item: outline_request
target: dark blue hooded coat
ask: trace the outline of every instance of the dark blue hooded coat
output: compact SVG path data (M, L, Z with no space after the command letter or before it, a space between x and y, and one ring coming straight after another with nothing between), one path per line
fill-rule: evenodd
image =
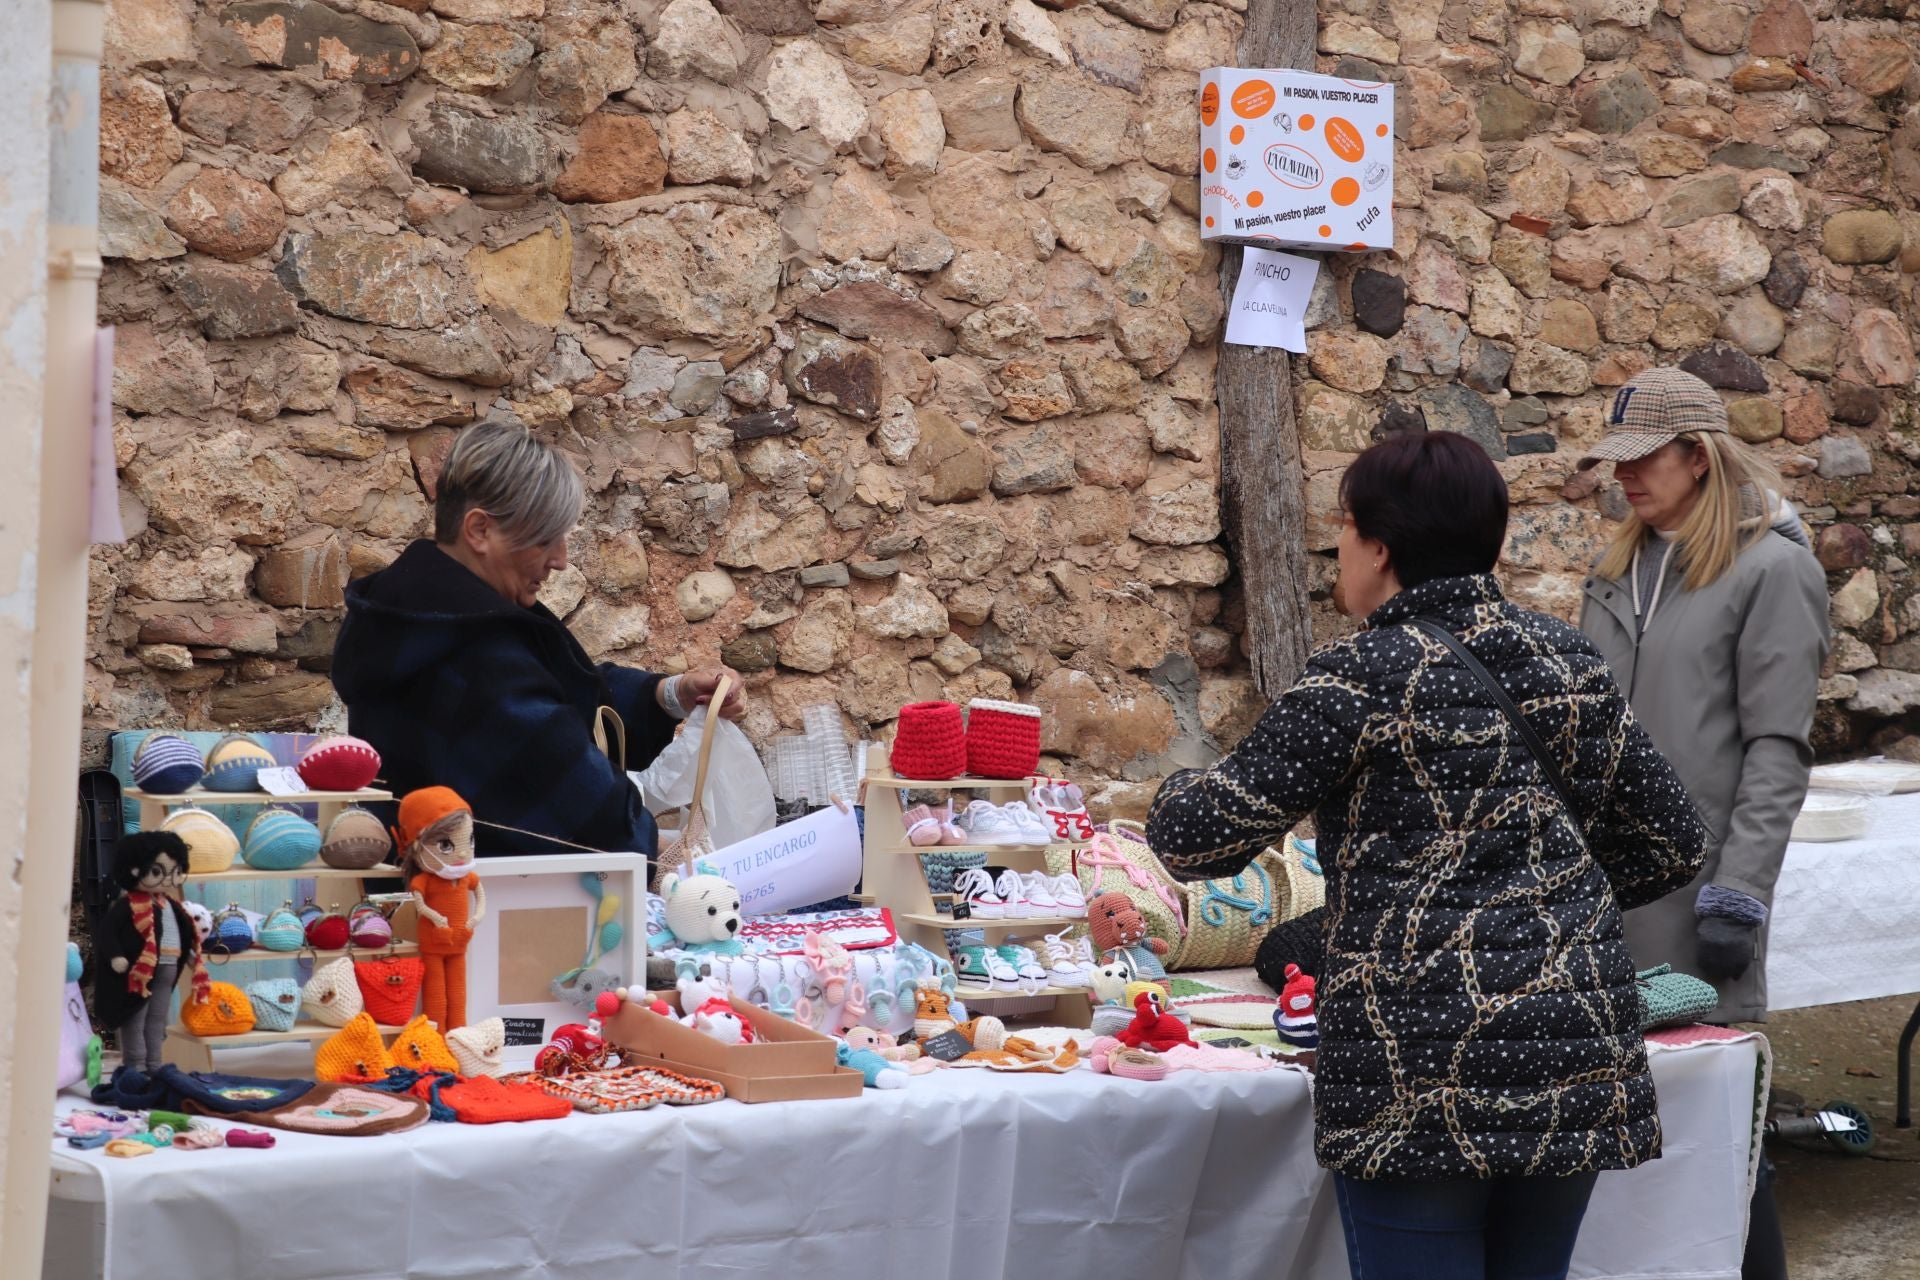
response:
M567 628L543 605L523 607L507 599L429 540L418 540L388 567L347 586L347 616L334 651L331 678L349 713L349 731L380 751L384 784L398 796L431 784L449 786L467 800L479 820L608 851L656 852L657 830L636 789L594 744L593 721L598 706L613 706L627 726L629 769L642 770L671 740L677 723L656 704L658 676L609 663L594 664ZM476 825L476 845L480 855L576 851L563 844Z

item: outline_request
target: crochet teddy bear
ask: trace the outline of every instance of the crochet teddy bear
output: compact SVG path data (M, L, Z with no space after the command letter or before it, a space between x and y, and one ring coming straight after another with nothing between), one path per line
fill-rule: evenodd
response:
M738 936L742 923L740 896L737 888L721 876L705 873L685 875L670 872L662 881L661 892L666 902L666 923L681 949L731 955L743 954L744 947Z
M1114 891L1096 895L1087 904L1088 927L1094 946L1102 955L1121 953L1131 960L1136 978L1164 983L1168 975L1159 957L1169 954L1169 946L1164 940L1148 935L1146 920L1125 893Z

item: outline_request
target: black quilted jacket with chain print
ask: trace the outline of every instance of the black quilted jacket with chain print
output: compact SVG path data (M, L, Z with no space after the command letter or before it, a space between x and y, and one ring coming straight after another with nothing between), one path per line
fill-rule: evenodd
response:
M1591 643L1571 625L1506 603L1491 575L1434 580L1400 593L1369 618L1365 630L1317 650L1304 673L1228 756L1207 770L1175 773L1156 796L1148 823L1149 842L1176 876L1195 880L1233 874L1313 811L1328 891L1328 948L1318 984L1321 1041L1314 1098L1319 1161L1352 1177L1421 1180L1551 1175L1633 1167L1659 1154L1660 1131L1620 912L1684 887L1700 868L1706 834L1672 767L1649 743ZM1449 626L1503 685L1555 758L1577 799L1584 846L1551 786L1484 687L1442 644L1402 624L1423 615Z

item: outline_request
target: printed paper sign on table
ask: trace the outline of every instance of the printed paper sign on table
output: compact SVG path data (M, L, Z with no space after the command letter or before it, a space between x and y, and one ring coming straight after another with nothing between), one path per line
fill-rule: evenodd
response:
M702 859L740 891L743 915L777 914L851 892L861 875L861 837L854 813L831 807L720 849Z
M1319 268L1318 260L1268 250L1247 248L1227 319L1224 341L1238 345L1275 347L1298 353L1306 350L1304 321Z
M1394 87L1290 70L1215 68L1200 73L1202 239L1263 246L1361 252L1392 247Z

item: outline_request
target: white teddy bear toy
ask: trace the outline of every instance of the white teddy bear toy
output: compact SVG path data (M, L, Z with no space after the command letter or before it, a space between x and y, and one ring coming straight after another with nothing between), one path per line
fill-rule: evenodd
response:
M742 923L740 896L735 886L721 876L703 873L684 876L671 872L662 883L668 927L682 950L729 955L742 954L744 947L738 936Z
M682 974L675 982L683 1015L679 1020L690 1028L726 1044L750 1042L754 1039L751 1027L733 1008L729 999L730 991L724 969L717 973L711 965L701 963L697 968Z

